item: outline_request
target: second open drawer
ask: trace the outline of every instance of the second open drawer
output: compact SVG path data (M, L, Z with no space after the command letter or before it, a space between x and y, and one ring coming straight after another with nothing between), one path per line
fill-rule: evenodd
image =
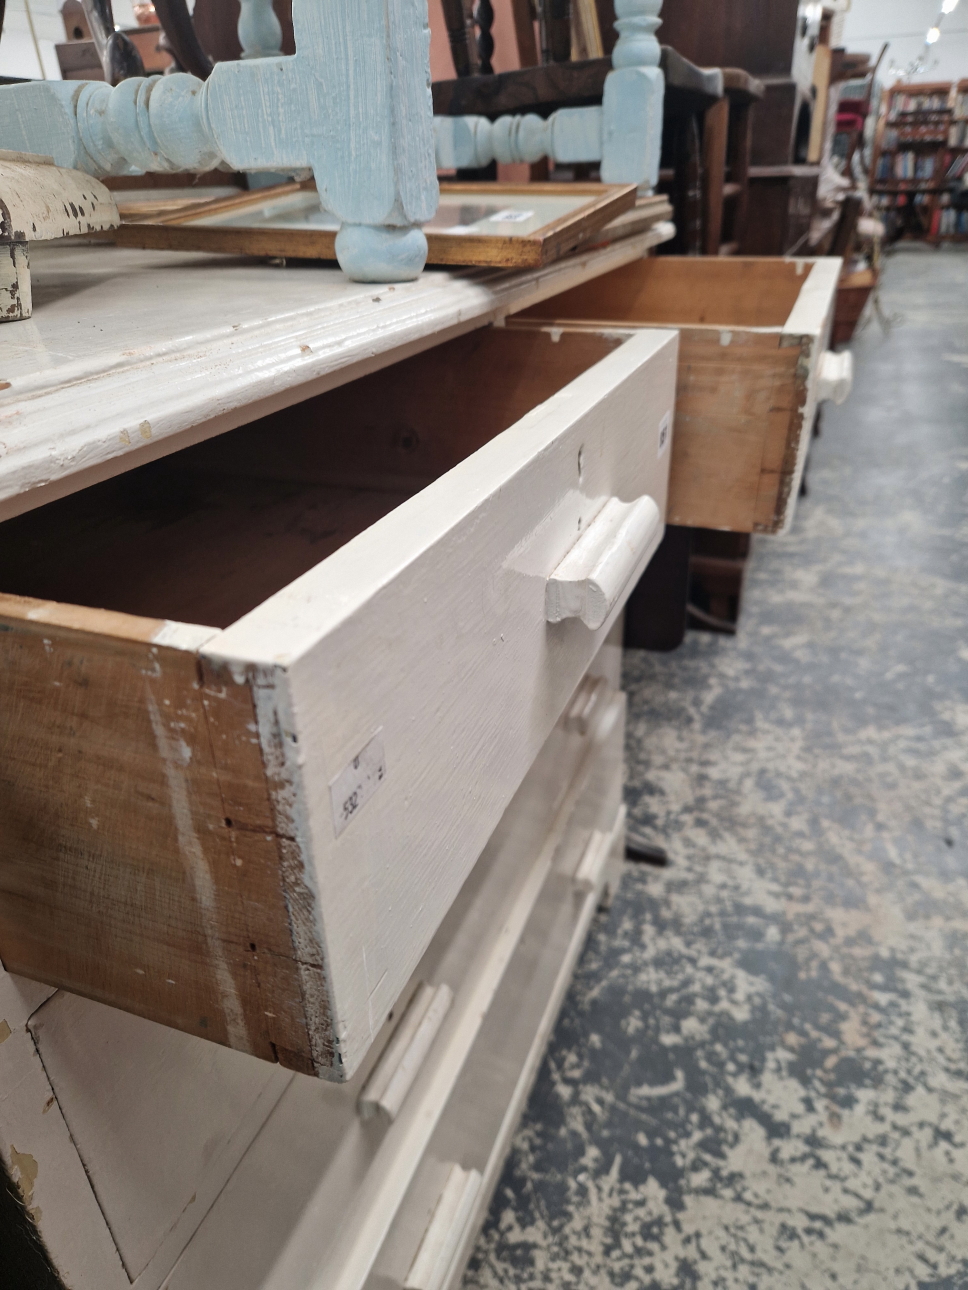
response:
M342 1080L354 1072L663 535L678 335L656 330L632 338L482 331L0 525L0 669L0 955L7 968L301 1070Z
M818 400L835 394L840 402L849 387L849 359L827 354L841 261L836 258L795 260L652 256L590 281L517 315L511 325L577 329L677 327L681 333L675 434L667 518L670 524L745 532L779 533L792 522ZM837 374L832 388L823 371L832 361Z

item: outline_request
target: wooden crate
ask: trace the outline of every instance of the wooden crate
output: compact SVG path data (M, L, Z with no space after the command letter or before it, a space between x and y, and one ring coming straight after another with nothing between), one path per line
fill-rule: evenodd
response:
M791 524L816 406L820 362L828 346L840 259L801 260L659 257L643 260L524 311L511 322L514 327L551 327L557 335L575 329L598 332L612 328L679 327L680 349L668 516L669 524L744 532L780 532Z

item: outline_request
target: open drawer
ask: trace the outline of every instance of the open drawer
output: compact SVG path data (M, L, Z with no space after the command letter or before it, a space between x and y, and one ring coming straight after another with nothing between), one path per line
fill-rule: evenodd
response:
M650 257L565 292L516 316L511 325L560 325L565 328L678 327L681 337L668 517L669 524L746 532L780 532L791 524L818 399L835 396L839 402L849 393L849 356L829 354L828 345L841 261L835 258L810 260Z
M663 535L678 336L659 329L633 338L493 329L475 333L252 424L0 525L0 615L0 958L9 969L306 1072L343 1080L353 1074Z

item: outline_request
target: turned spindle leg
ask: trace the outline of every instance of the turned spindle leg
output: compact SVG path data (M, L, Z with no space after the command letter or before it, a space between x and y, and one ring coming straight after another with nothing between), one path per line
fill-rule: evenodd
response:
M426 262L428 251L427 240L421 228L343 224L336 237L336 255L341 268L353 280L368 282L399 282L411 280L419 276Z
M116 28L111 0L83 0L83 7L105 79L109 85L116 85L127 78L145 76L145 70L140 54L128 36Z
M275 13L271 0L241 0L240 11L237 29L243 59L268 57L280 54L282 50L282 27Z
M476 21L479 31L477 39L477 47L479 59L479 73L487 75L493 74L493 67L491 61L494 51L494 41L492 33L492 28L494 20L494 10L490 0L479 0L476 15Z

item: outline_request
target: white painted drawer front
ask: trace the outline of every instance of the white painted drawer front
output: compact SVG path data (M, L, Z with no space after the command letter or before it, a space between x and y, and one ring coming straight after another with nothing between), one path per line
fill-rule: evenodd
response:
M635 337L552 399L206 646L204 653L257 687L261 736L267 757L280 759L276 807L297 844L307 886L314 892L343 1070L354 1070L618 613L593 632L576 618L549 625L544 614L546 580L608 500L652 496L664 515L669 453L658 451L660 425L673 408L677 345L674 332ZM348 827L340 831L328 788L378 736L385 756L385 774Z
M355 1072L507 806L591 662L663 533L679 334L649 329L626 341L490 332L453 351L484 365L466 370L467 423L481 382L507 383L509 408L528 373L494 359L525 343L547 380L578 346L605 356L481 447L466 435L460 395L465 372L450 375L456 466L425 442L412 455L435 480L399 504L389 492L354 492L345 506L388 511L303 574L221 631L37 601L0 605L11 631L0 636L52 745L68 749L54 786L32 769L51 757L49 749L16 769L9 799L21 820L57 793L60 799L47 850L0 816L0 908L0 952L13 969L303 1070L343 1080ZM419 407L439 411L447 383L420 385L427 365L389 369L411 421L393 434L404 446L424 432ZM52 854L65 866L65 886L84 909L38 913L37 898L57 904L38 876ZM327 450L356 489L355 441L369 431L363 415ZM253 449L252 476L271 469L266 437L240 441L239 462ZM319 468L311 423L295 467L308 479ZM353 385L318 414L331 420L353 411ZM114 867L95 892L84 876L108 856ZM79 667L90 672L84 697L71 687ZM106 935L104 889L118 904ZM261 575L253 536L252 581Z

